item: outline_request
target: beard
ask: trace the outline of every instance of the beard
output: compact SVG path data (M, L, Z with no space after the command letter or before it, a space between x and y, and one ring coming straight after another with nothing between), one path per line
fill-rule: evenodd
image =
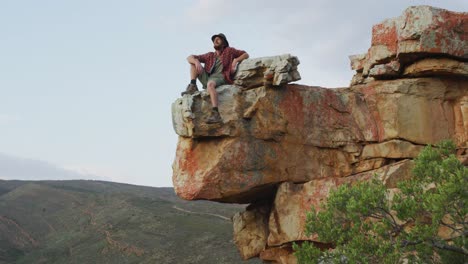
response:
M216 51L221 51L225 48L225 44L224 41L221 41L219 45L215 45L217 44L213 43L213 46Z

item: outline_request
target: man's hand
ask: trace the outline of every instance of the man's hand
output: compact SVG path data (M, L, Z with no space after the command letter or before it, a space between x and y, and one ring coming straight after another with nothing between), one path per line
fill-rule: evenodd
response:
M233 60L230 71L232 75L233 74L234 74L237 69L238 64L244 60L249 58L249 54L245 52L246 53L244 53L238 57Z
M203 67L198 59L197 59L192 55L191 55L187 57L187 61L191 64L193 64L195 66L196 70L199 75L202 74L203 70L204 70Z

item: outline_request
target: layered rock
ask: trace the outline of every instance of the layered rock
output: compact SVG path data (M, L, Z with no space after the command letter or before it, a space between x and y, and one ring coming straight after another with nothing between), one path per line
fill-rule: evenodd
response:
M209 124L205 122L211 107L209 95L203 91L177 99L172 106L174 128L179 137L174 169L173 181L175 190L180 197L189 200L201 199L234 203L251 203L247 210L234 216L234 240L243 258L257 257L276 263L295 263L292 247L292 242L310 240L318 246L327 247L314 237L304 236L305 214L312 205L318 210L321 201L325 201L330 191L338 185L368 180L375 175L390 188L395 188L397 181L410 178L412 161L426 144L433 144L444 139L451 139L457 144L459 157L464 163L468 158L468 105L467 36L468 14L421 6L408 8L400 18L387 20L374 27L371 47L366 55L351 56L352 67L357 71L349 88L333 89L287 83L301 78L297 72L298 58L288 55L247 60L241 63L235 78L235 84L218 87L219 107L223 122L219 124Z
M326 177L343 177L384 166L390 159L414 158L424 144L433 144L444 139L451 138L461 147L466 145L467 134L466 103L468 80L456 80L433 78L415 78L387 81L378 81L345 89L329 89L296 85L288 85L275 89L259 88L243 92L237 86L225 86L220 89L219 98L223 101L230 101L235 103L220 104L220 112L225 123L218 125L208 125L202 121L191 123L192 137L180 136L174 168L174 186L177 193L185 199L204 199L231 202L248 203L255 200L259 191L276 188L276 183L287 181L298 183ZM206 104L206 111L190 113L203 121L209 113L209 102L200 95L186 96L178 101L190 101L193 105L190 109L200 109ZM249 117L244 117L247 110Z
M427 6L416 6L407 8L400 17L388 19L374 26L372 30L372 39L371 46L366 54L350 55L351 69L358 71L351 84L361 83L371 81L375 78L380 79L397 78L404 72L404 68L414 63L422 64L417 60L429 57L447 58L452 60L451 64L457 64L457 62L466 62L468 58L468 47L467 43L468 21L466 13L459 13ZM453 71L449 70L451 74L466 75L466 71ZM466 64L455 66L466 69ZM437 72L428 71L429 74L437 74ZM454 65L448 65L452 69Z

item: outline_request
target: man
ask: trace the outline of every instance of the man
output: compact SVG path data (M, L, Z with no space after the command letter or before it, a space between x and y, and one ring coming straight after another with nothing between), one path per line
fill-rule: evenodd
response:
M230 47L225 35L221 33L211 37L215 51L200 55L190 55L187 59L190 65L190 71L191 79L190 83L187 87L185 92L182 92L182 96L186 94L192 94L198 91L196 80L197 77L203 85L203 89L207 89L210 96L212 106L212 110L210 115L206 122L210 124L223 122L218 110L218 99L216 89L216 87L225 84L230 84L234 83L232 79L239 63L250 56L244 51ZM204 67L200 64L204 62Z

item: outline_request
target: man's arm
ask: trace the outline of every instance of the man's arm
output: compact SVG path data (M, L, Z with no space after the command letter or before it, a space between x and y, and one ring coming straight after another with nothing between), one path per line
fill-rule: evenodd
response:
M187 60L189 63L194 65L196 69L198 74L201 74L203 70L203 68L200 62L194 55L191 55L187 57Z
M238 64L239 63L244 60L249 58L249 54L246 52L244 53L238 57L234 59L235 62L236 60Z
M231 72L232 74L236 71L238 63L239 63L244 60L249 58L249 54L247 52L243 51L243 53L239 56L235 58L232 62L231 68Z

